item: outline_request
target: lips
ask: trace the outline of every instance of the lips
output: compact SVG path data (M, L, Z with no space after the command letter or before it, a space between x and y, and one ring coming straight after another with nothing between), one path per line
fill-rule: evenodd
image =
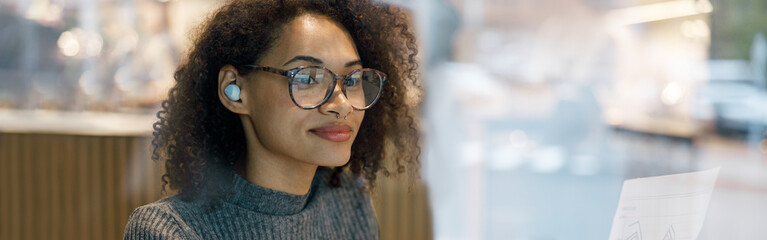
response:
M337 142L341 142L349 140L351 137L351 130L350 126L333 124L334 125L329 125L317 128L311 129L310 132L311 132L319 137L330 141Z

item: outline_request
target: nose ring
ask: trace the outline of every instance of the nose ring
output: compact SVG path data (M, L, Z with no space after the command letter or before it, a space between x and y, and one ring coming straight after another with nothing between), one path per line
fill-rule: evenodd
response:
M340 115L341 114L337 113L336 114L337 119L340 119ZM345 115L344 119L347 120L348 119L348 115L349 114Z

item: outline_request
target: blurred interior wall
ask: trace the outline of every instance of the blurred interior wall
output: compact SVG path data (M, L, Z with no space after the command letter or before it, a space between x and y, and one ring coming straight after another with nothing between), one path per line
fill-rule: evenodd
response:
M0 212L0 239L121 239L129 215L136 207L160 199L160 185L161 165L150 160L149 138L141 136L103 136L15 133L4 133L0 134Z

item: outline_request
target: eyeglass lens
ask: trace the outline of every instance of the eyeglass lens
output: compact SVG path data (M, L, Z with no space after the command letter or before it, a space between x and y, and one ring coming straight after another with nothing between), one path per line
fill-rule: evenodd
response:
M291 86L291 90L294 101L300 106L304 108L311 108L321 104L324 99L332 93L333 74L324 69L318 68L304 68L294 75ZM353 107L361 109L369 107L378 97L380 93L382 80L380 75L374 70L362 70L356 72L347 78L340 80L344 87L344 94Z

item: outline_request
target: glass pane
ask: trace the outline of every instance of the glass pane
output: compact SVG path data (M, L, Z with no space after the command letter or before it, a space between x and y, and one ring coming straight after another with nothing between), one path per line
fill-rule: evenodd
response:
M382 80L380 76L377 72L370 70L372 71L364 71L362 74L361 86L364 92L365 103L369 105L377 98L381 89L381 82Z
M723 0L673 1L618 0L614 1L465 0L451 1L420 0L407 1L419 22L425 86L424 117L427 134L423 173L429 185L436 239L608 239L622 184L627 179L703 170L721 166L717 185L699 239L752 239L767 235L767 228L739 224L737 231L730 228L733 218L752 223L767 221L767 205L753 203L767 200L767 160L767 141L763 138L767 124L767 17L764 13L767 1ZM676 239L694 238L677 231Z
M292 95L296 103L303 107L312 107L322 102L327 94L328 87L333 80L329 72L319 68L305 68L298 72L294 77L291 84Z
M362 108L366 107L367 103L365 100L365 93L362 86L362 78L363 74L360 72L356 72L358 73L353 74L351 78L345 81L345 94L348 99L354 107L358 108Z

